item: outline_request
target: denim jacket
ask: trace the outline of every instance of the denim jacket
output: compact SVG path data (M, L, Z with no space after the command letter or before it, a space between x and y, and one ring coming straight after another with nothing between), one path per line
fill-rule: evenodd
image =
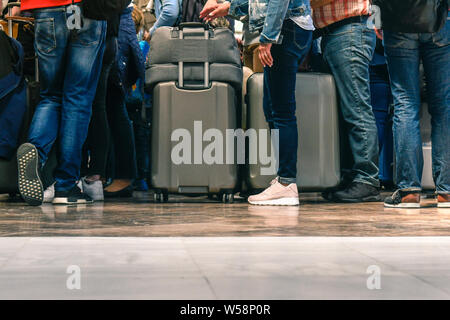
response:
M249 26L251 32L259 31L261 34L260 43L277 43L281 41L280 36L283 23L285 19L296 16L307 16L312 14L310 3L310 0L231 0L229 14L234 17L240 17L249 16Z
M152 28L151 27L150 33L153 34L157 28L164 26L169 26L169 27L173 26L180 20L182 12L182 0L155 0L155 13L157 20Z

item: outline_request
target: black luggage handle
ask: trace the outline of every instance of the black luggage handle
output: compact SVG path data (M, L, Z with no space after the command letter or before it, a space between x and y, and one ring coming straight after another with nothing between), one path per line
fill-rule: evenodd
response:
M202 28L205 30L209 30L210 28L209 24L207 24L200 22L182 22L184 23L180 23L178 27L179 30L183 30L185 28Z

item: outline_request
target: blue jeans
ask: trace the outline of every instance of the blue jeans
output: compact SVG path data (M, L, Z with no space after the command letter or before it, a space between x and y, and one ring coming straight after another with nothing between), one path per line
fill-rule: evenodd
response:
M364 183L379 188L379 170L378 166L379 150L376 121L372 110L371 101L369 67L373 56L376 43L376 36L374 31L367 28L366 23L367 18L361 18L361 22L350 23L336 28L329 33L323 36L322 43L324 58L328 64L334 76L340 99L340 108L345 124L345 128L349 138L350 147L353 157L352 178L354 182Z
M437 192L443 194L450 194L450 25L449 20L440 32L433 34L406 34L385 32L385 48L390 74L395 106L394 117L394 142L396 153L396 176L398 188L402 190L420 191L423 166L423 158L422 143L420 131L420 110L421 106L419 76L419 65L422 58L426 79L429 110L432 117L432 154L433 174Z
M380 157L379 162L379 166L380 172L379 176L381 181L386 184L389 184L393 182L393 148L392 115L392 107L393 100L388 76L387 65L371 65L370 70L371 100L374 114L376 119L378 132Z
M106 22L83 18L83 26L74 37L68 29L66 23L67 17L66 6L42 9L34 11L35 23L35 47L38 57L40 72L41 100L35 112L29 134L29 142L37 147L43 165L54 143L58 140L58 164L55 174L56 184L54 188L58 191L67 191L74 187L79 178L82 153L82 148L87 136L92 106L101 69L104 48L105 44Z
M274 64L271 68L267 67L264 70L264 110L265 116L270 128L279 130L279 166L278 175L282 183L296 183L297 171L298 132L296 114L296 99L295 95L296 87L296 76L299 65L309 51L312 40L312 32L304 30L298 26L291 20L285 20L282 30L283 42L279 45L273 45L271 52L274 60Z

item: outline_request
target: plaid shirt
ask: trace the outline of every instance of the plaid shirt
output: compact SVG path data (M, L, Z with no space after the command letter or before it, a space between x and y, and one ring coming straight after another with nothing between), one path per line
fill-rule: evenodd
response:
M356 16L369 15L369 10L370 4L369 0L335 0L330 3L320 7L314 10L313 14L315 26L319 29L327 26L339 21L352 17Z

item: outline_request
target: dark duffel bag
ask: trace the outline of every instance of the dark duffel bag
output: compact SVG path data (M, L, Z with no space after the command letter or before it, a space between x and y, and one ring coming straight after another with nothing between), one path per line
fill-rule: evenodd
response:
M131 0L82 0L83 15L84 17L95 20L109 20L113 18L120 13L130 4Z
M234 35L229 29L224 28L208 29L208 26L198 23L184 23L177 27L173 28L167 27L162 27L157 29L151 39L151 46L149 58L150 63L146 70L145 85L146 92L151 93L153 89L158 83L172 81L177 81L179 78L179 63L182 63L186 84L193 83L199 83L203 86L204 76L204 65L206 61L209 65L209 75L210 81L216 81L230 84L238 90L241 90L243 76L239 51L237 45ZM199 31L201 36L205 32L209 33L209 37L207 40L198 37ZM180 40L179 35L184 30L184 38Z
M183 0L182 3L182 9L181 22L199 22L203 21L200 18L200 13L202 10L206 1L204 0Z
M381 11L382 29L388 31L392 32L413 33L434 33L439 31L446 23L448 12L448 0L373 0L373 4L378 6Z

